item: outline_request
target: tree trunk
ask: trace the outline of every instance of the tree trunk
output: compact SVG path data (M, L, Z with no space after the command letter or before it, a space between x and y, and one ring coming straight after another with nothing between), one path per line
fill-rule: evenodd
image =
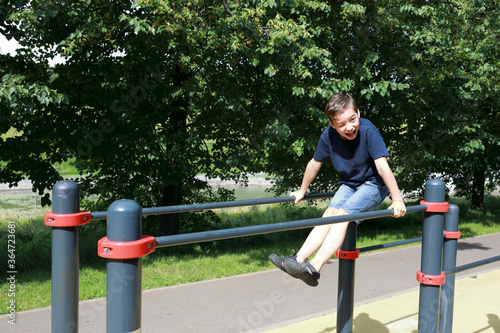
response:
M180 205L182 197L181 188L181 184L176 184L172 183L163 187L162 200L162 206ZM160 216L160 234L161 236L178 234L179 230L179 214L165 214Z
M484 202L485 180L485 171L483 170L478 170L473 173L472 196L472 208L480 210L484 209Z
M170 105L169 130L178 139L177 145L181 145L186 142L187 132L187 110L189 106L189 102L186 96L182 96ZM162 202L162 206L179 205L182 201L182 176L180 176L177 182L167 184L163 187ZM161 235L173 235L179 233L179 214L167 214L160 217L160 231ZM175 73L173 76L173 83L175 87L181 87L182 84L188 77L187 73L183 72L179 66L176 66ZM170 163L170 167L174 174L181 174L183 167L184 159L175 157ZM171 149L168 145L166 149Z
M487 154L488 150L488 143L483 139L482 141L484 148L481 153L481 157L478 162L477 169L473 173L472 196L472 209L484 210L484 197L486 177Z

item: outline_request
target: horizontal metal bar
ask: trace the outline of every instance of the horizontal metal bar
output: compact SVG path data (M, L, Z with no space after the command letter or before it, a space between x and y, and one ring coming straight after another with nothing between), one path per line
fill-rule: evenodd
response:
M103 212L91 212L91 221L96 220L108 219L107 218L107 212L105 211L101 211Z
M392 209L373 211L354 214L318 218L260 225L209 231L156 237L157 243L157 248L202 242L225 239L235 238L245 236L250 236L288 230L295 230L320 225L370 219L390 216L394 213ZM425 205L407 207L407 213L411 213L416 212L423 211L428 207Z
M268 204L272 204L288 202L293 202L296 198L293 196L287 196L285 197L279 197L231 201L197 204L168 206L148 208L143 208L142 212L144 216L150 215L167 214L171 214L185 212L189 212L205 210L226 208L247 206ZM312 194L304 196L303 200L314 200L334 197L335 192L328 193ZM107 219L107 212L95 212L91 214L91 220Z
M447 276L455 274L464 271L481 266L499 261L500 261L500 255L498 256L497 256L478 261L471 263L459 266L454 268L450 268L443 271L446 277Z
M288 202L292 202L296 199L293 195L284 197L267 198L220 202L188 205L169 206L150 208L143 208L143 215L167 214L198 211L211 209L215 209L235 207L258 205L267 204L272 204ZM313 194L304 196L303 200L311 200L316 199L331 198L336 193L326 193L322 194Z
M422 237L420 237L416 238L393 242L382 244L371 246L360 248L360 252L365 252L382 249L395 247L398 246L410 244L420 242L422 241Z

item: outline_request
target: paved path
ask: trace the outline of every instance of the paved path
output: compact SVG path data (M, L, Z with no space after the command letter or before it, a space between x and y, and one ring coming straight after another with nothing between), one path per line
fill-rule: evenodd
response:
M500 270L496 270L469 277L458 279L455 288L454 318L451 332L458 333L500 333L500 290L498 286L500 279ZM418 290L355 307L353 315L353 333L417 333L418 328L419 294ZM315 333L336 332L336 313L326 315L272 330L266 333Z
M254 332L334 332L337 291L337 260L331 260L323 269L319 287L312 288L276 269L263 272L145 291L142 297L142 332L195 332L199 333ZM416 280L416 271L420 269L420 245L406 248L374 253L362 254L356 263L355 322L357 332L416 332L415 319L418 308L418 293L419 285ZM471 313L454 317L458 322L456 332L500 332L500 295L494 296L500 289L500 261L468 271L457 274L457 288L465 281L473 280L474 284L466 288L470 293L457 289L457 300L461 306L466 305ZM460 240L457 266L500 254L500 233ZM16 326L7 325L8 316L0 316L0 332L12 333L37 332L50 332L50 308L17 313ZM105 333L105 299L80 302L80 333ZM476 324L474 328L462 325L460 321ZM477 297L485 293L492 296L486 299ZM406 330L399 330L402 319ZM498 274L492 278L490 274ZM486 306L486 310L479 306ZM397 327L386 326L392 324Z

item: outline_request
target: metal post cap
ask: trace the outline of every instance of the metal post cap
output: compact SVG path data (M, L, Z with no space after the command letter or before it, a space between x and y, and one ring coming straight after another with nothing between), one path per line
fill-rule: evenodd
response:
M69 180L62 180L55 183L52 190L52 209L53 213L62 214L69 214L74 213L79 211L80 204L79 203L79 189L78 185L74 182Z
M142 208L136 201L128 199L122 199L114 202L108 207L107 216L107 236L110 241L135 241L141 238L142 234Z
M450 204L449 206L449 210L447 211L452 212L452 211L458 213L459 211L460 210L458 205L454 204Z
M428 202L444 202L445 198L445 184L442 180L436 179L431 179L427 181L425 185L424 200Z
M126 215L134 213L143 215L142 214L142 209L140 205L135 201L130 199L122 199L114 202L109 206L107 211L108 213L108 218L110 214Z
M61 191L61 192L74 190L78 188L78 186L74 181L68 180L61 180L57 182L56 182L53 187L53 191Z

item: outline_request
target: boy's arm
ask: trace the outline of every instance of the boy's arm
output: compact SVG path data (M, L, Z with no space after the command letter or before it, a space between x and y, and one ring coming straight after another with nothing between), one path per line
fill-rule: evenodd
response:
M299 203L303 197L304 197L309 186L312 182L318 173L322 165L322 162L318 162L313 157L308 163L304 174L300 190L291 193L290 196L294 196L296 199L293 203Z
M393 202L389 208L394 210L393 217L399 217L404 216L406 212L406 208L399 190L398 185L393 173L388 164L386 157L381 157L374 160L377 171L384 181L389 190Z

